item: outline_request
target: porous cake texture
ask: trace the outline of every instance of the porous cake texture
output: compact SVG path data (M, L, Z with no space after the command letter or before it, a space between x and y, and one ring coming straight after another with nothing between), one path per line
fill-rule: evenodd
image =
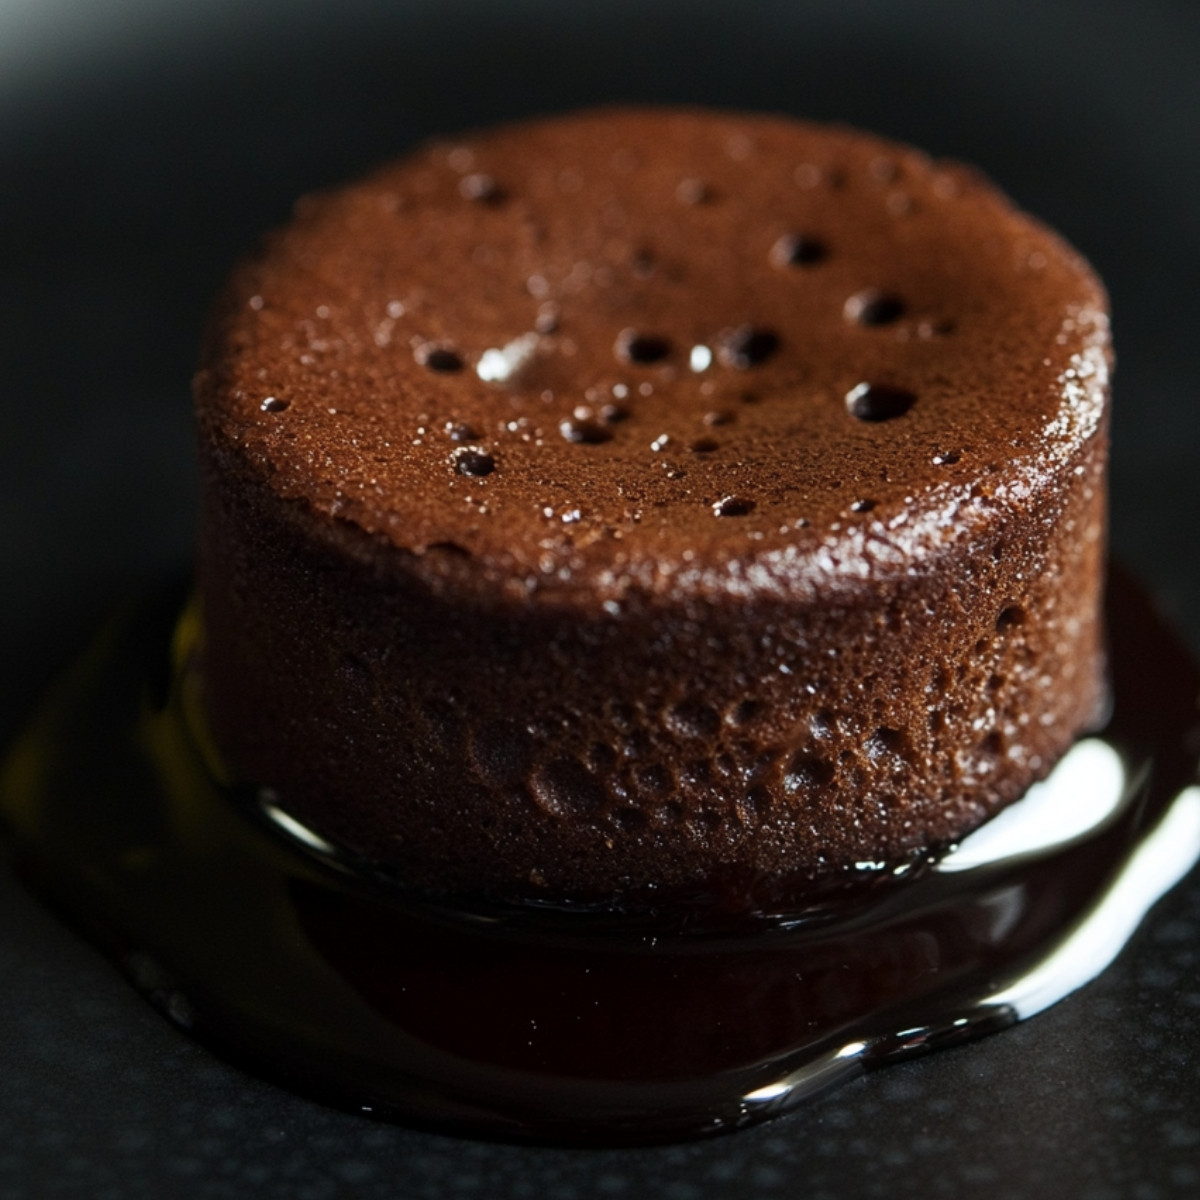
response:
M605 110L522 124L429 146L345 189L301 200L293 221L234 273L211 323L196 384L203 497L198 583L205 634L199 660L206 720L228 778L270 788L281 808L329 840L390 867L414 887L510 895L598 896L766 876L812 876L953 841L1023 793L1103 710L1100 605L1104 555L1109 343L1104 291L1084 260L972 171L854 131L779 118L676 110Z

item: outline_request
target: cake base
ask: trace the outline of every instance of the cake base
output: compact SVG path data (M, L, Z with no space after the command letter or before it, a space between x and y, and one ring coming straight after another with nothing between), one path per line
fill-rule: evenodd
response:
M1150 906L1200 859L1198 672L1187 651L1119 573L1110 582L1108 608L1114 711L1104 731L1078 743L1046 782L942 858L874 865L793 896L777 885L751 897L712 895L632 910L429 902L341 856L258 795L222 789L207 773L189 731L167 648L184 599L182 588L116 620L51 698L7 762L0 810L13 835L18 869L31 886L102 947L173 1022L246 1067L318 1099L378 1117L510 1140L627 1145L701 1136L764 1120L864 1070L1003 1027L1041 1010L1097 975L1118 953Z

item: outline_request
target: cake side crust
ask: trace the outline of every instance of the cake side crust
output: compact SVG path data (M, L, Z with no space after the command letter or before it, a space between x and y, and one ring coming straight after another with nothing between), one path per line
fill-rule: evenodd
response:
M590 614L500 595L490 602L432 587L387 545L366 540L353 526L314 540L310 514L224 469L209 489L199 579L208 636L202 663L210 721L236 777L270 785L288 811L337 844L394 867L416 887L462 891L602 895L640 887L699 885L717 875L817 875L855 862L889 860L961 837L1040 778L1104 707L1102 632L1097 614L1103 563L1103 437L1096 438L1081 475L1071 466L1017 519L1006 513L945 554L937 571L860 589L834 603L694 596L667 607L657 597Z

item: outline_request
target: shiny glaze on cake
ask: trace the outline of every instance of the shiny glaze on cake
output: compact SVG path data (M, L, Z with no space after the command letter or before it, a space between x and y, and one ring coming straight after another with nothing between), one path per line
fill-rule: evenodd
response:
M206 638L200 661L210 736L227 777L264 786L306 826L424 887L503 894L598 895L774 875L814 875L955 840L1039 779L1104 705L1099 613L1104 546L1108 341L1103 290L1082 259L970 171L852 131L766 117L612 109L519 126L432 146L346 190L301 201L294 221L236 273L215 314L197 381L204 508L199 574Z

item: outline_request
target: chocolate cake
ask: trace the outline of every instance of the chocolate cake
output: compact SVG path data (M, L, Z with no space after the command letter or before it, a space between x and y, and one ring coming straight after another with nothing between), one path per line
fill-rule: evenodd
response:
M413 887L499 895L598 896L762 877L808 877L905 856L958 839L1039 780L1104 706L1101 631L1109 344L1103 289L1082 258L969 170L857 132L778 118L672 110L609 110L523 124L430 146L346 189L300 201L293 221L236 272L217 307L196 382L204 505L197 581L205 636L197 659L208 738L224 778L268 789L273 803L325 839L389 868Z

